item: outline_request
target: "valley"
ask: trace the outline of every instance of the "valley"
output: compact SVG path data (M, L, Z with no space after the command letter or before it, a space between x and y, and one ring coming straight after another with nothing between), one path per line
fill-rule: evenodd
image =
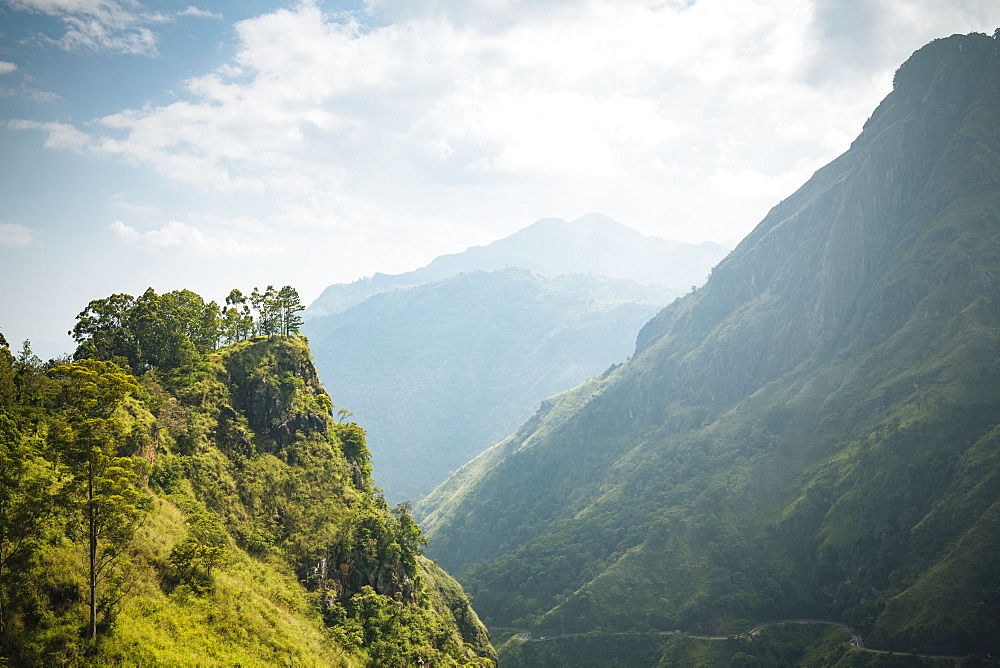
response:
M727 250L715 244L684 244L645 236L596 213L573 221L543 219L504 239L435 260L425 267L400 276L378 275L349 284L330 286L304 313L303 333L309 337L318 370L339 402L365 425L376 471L375 479L392 502L417 501L465 463L514 430L548 397L573 387L624 359L632 352L638 331L660 308L702 282Z

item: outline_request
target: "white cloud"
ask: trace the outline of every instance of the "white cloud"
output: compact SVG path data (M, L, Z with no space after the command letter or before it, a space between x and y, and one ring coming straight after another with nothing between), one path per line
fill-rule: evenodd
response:
M200 18L222 19L223 15L220 13L216 13L200 9L193 6L188 6L182 11L178 13L178 16L190 16Z
M0 246L7 247L24 247L32 245L35 239L33 230L22 225L11 223L0 223Z
M327 15L310 1L237 23L238 51L231 63L186 82L186 100L122 111L80 128L60 123L12 125L46 132L46 146L120 159L212 193L266 200L269 208L260 214L276 226L365 226L403 230L433 221L452 232L472 220L529 221L537 217L600 209L650 233L669 223L688 231L662 231L667 236L732 238L803 181L813 169L845 149L890 84L892 71L912 50L935 37L1000 20L1000 8L987 0L965 0L950 11L930 0L854 3L844 11L830 0L700 0L694 3L639 0L428 0L368 0L362 13ZM117 9L137 14L138 5L101 0L30 0L79 17ZM180 238L197 247L192 229L181 227L139 237L149 244ZM861 9L871 25L843 18ZM204 15L190 7L180 14ZM850 48L843 59L829 57Z
M66 50L111 51L135 55L153 55L157 54L156 38L151 29L141 26L130 26L104 23L89 17L70 16L64 19L67 28L65 34L56 42Z
M13 120L8 122L8 128L19 130L30 130L34 129L41 130L46 133L45 147L54 149L69 150L79 153L96 153L100 154L99 147L100 142L96 141L93 137L71 125L57 122L43 122L28 120Z
M262 257L282 254L282 249L249 244L231 237L221 238L207 233L196 227L175 221L170 221L160 229L141 231L120 221L115 220L109 227L115 235L124 241L147 250L167 252L178 252L212 256L235 256L242 257L251 256Z
M155 35L146 24L157 23L159 15L145 11L136 0L6 0L14 9L40 13L60 18L66 30L60 38L51 38L54 43L66 50L108 51L139 55L155 55L157 51Z
M158 214L160 210L152 206L135 204L125 199L125 193L115 193L111 199L115 205L133 214Z
M158 54L158 40L155 27L183 17L210 18L221 19L221 15L190 6L181 11L171 14L149 11L137 0L6 0L7 4L17 10L39 13L60 18L65 29L61 36L48 38L51 42L68 51L80 51L111 52L135 55L154 56Z
M40 103L47 103L57 101L62 99L60 95L47 91L38 90L23 84L21 86L15 87L10 87L0 86L0 97L11 98L21 98Z
M18 87L0 86L0 97L9 98L21 98L36 102L50 102L62 99L57 94L46 91L36 90L23 82ZM0 76L13 73L18 70L18 66L14 63L4 61L0 61ZM32 77L22 77L30 81Z

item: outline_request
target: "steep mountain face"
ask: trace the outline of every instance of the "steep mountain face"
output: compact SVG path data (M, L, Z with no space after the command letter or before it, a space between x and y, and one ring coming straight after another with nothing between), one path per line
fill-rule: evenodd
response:
M466 273L434 284L380 294L340 314L309 320L303 330L309 337L318 368L341 407L350 410L366 428L375 466L375 478L390 500L414 499L430 491L452 472L514 429L547 397L574 386L630 354L639 328L669 299L661 290L625 281L570 274L547 278L522 269L511 269Z
M439 257L425 267L400 275L377 274L348 284L330 285L309 307L304 314L307 319L339 313L375 295L395 289L435 283L462 273L518 267L549 277L567 273L581 273L633 281L640 284L657 285L672 297L686 293L692 285L702 283L710 270L725 254L727 249L715 243L688 244L643 235L600 214L589 214L572 222L554 218L543 219L512 235L483 246L472 247L463 252Z
M705 285L666 308L643 328L630 361L544 404L517 432L470 463L417 506L436 558L469 588L488 624L530 626L542 632L643 629L741 631L763 619L806 617L842 621L862 631L868 646L954 654L1000 650L1000 374L1000 57L997 39L975 34L938 40L917 51L897 72L892 93L880 104L851 148L776 207L714 271Z

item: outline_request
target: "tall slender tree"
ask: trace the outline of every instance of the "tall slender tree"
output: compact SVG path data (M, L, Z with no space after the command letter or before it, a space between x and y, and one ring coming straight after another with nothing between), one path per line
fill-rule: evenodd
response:
M239 289L233 289L226 298L226 307L222 314L221 329L222 337L230 344L249 338L253 330L253 320L250 306L247 299Z
M88 635L92 639L96 638L100 586L118 563L134 537L150 503L147 495L138 488L137 459L118 455L127 437L125 426L115 413L129 394L138 391L138 384L132 376L113 363L94 360L84 360L52 369L48 374L61 383L60 403L62 422L53 429L55 444L72 470L76 491L82 500L83 520L87 536L89 607Z

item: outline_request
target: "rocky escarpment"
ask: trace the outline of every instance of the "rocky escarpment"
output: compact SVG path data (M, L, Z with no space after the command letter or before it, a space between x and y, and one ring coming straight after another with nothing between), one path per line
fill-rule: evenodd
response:
M247 346L226 357L226 368L229 373L234 406L223 409L223 418L234 419L237 411L246 417L248 425L253 431L259 446L271 452L288 447L299 437L315 434L323 434L332 422L332 401L321 385L307 348L288 346L269 346L261 339L261 345Z
M293 553L293 563L300 582L318 597L324 617L333 628L349 624L352 617L387 615L427 626L437 645L453 644L471 660L477 655L496 659L487 634L460 588L448 575L420 556L425 541L405 505L390 510L372 483L370 457L363 429L355 423L334 420L332 400L321 385L305 341L298 337L264 337L231 347L221 356L218 395L217 441L226 444L229 459L248 475L248 482L264 495L254 508L258 535L270 536ZM373 641L379 636L370 630Z
M810 357L843 344L847 326L855 349L875 343L881 335L899 325L934 285L954 279L931 264L929 273L903 276L892 271L919 239L929 220L970 190L984 194L997 187L996 176L979 153L991 134L976 135L988 118L989 96L996 97L997 41L981 34L944 39L914 54L898 71L895 90L879 105L848 152L820 170L794 194L776 206L740 245L712 271L711 280L692 296L665 310L644 327L637 339L637 354L658 345L663 363L661 376L675 378L667 399L725 404L742 399Z

